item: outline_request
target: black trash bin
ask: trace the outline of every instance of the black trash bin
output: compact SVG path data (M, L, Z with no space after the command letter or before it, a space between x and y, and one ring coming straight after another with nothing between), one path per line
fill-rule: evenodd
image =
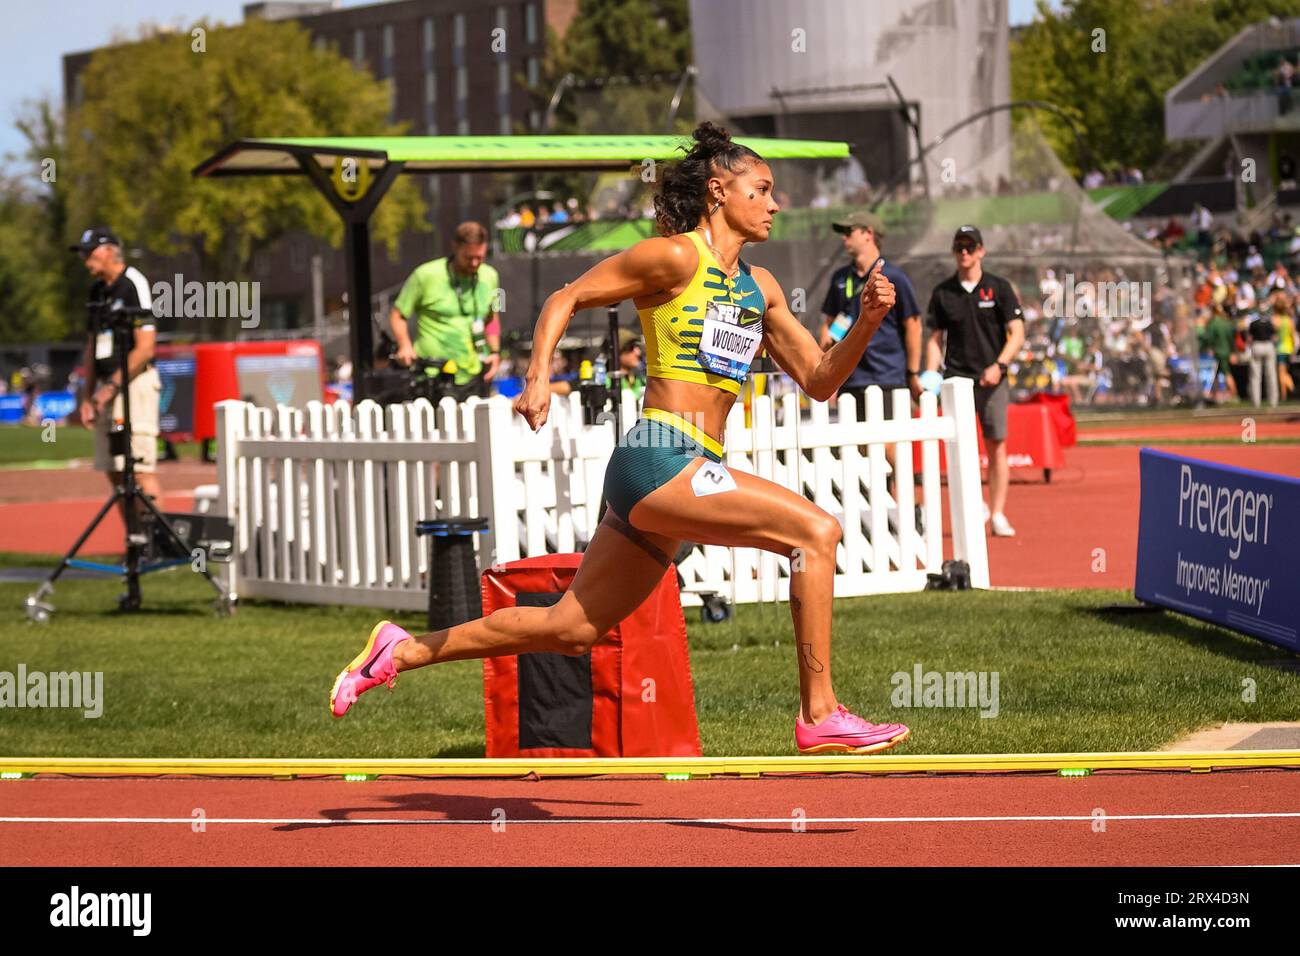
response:
M416 522L416 535L431 535L428 625L430 630L444 629L482 616L482 602L472 535L488 531L488 518L461 518L454 517Z

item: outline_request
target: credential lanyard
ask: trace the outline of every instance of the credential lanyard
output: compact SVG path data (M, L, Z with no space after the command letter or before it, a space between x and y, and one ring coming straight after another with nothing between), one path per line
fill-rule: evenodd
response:
M458 282L453 271L450 256L446 261L449 283L456 296L459 314L464 317L475 317L465 307ZM477 271L471 279L469 291L471 308L476 310L477 304L476 296L477 280Z

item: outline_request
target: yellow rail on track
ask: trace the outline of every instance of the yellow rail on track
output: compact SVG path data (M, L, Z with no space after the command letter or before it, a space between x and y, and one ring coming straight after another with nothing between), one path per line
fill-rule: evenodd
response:
M249 777L344 776L348 775L485 777L560 776L640 776L687 775L693 777L740 775L857 773L862 774L1008 772L1052 772L1064 770L1180 770L1199 771L1269 767L1300 768L1300 750L1257 751L1167 752L947 755L877 755L712 757L453 759L279 758L80 758L0 757L0 773L9 775L152 776L159 775Z

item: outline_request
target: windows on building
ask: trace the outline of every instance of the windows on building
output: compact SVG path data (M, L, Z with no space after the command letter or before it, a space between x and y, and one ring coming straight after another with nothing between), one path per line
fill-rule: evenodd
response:
M380 78L388 78L393 76L394 68L394 27L390 24L385 24L382 30L382 54L380 68Z
M458 13L453 16L453 64L458 67L463 67L465 60L466 30L465 15Z
M436 74L430 69L425 72L424 79L424 97L423 114L426 135L437 135L436 103L437 97Z
M510 103L510 67L508 61L503 58L498 61L497 107L499 116L501 135L508 135L511 131L512 127Z
M423 19L422 28L422 69L424 73L423 119L426 135L438 135L437 117L437 84L435 68L435 29L432 17Z
M453 62L455 69L455 112L459 135L466 135L468 131L468 72L465 62L466 26L464 14L457 13L453 18Z
M525 4L525 39L528 44L535 44L539 42L538 18L537 11L537 4L533 2L529 2Z

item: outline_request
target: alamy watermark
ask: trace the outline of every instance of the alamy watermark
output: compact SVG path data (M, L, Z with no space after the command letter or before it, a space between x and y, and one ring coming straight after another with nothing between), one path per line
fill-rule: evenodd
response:
M51 926L59 928L98 927L118 927L131 929L134 936L149 936L151 931L152 894L148 892L99 893L82 891L78 885L73 885L67 893L55 893L50 899L51 910L49 920Z
M996 718L1000 710L1000 672L950 672L924 671L921 663L916 663L912 672L898 671L891 676L891 683L894 688L891 694L891 706L898 708L979 708L981 718Z
M1076 281L1073 273L1067 273L1063 281L1055 284L1044 299L1043 311L1047 318L1076 318L1085 317L1136 318L1149 320L1152 316L1152 295L1150 282L1095 282L1088 280Z
M103 692L104 672L52 672L28 671L25 664L19 664L16 672L0 671L0 708L61 708L82 709L86 718L94 719L102 716L104 699Z
M257 328L260 324L260 281L200 282L196 280L185 281L183 275L177 273L171 283L155 282L151 288L153 315L157 318L239 318L243 329Z

